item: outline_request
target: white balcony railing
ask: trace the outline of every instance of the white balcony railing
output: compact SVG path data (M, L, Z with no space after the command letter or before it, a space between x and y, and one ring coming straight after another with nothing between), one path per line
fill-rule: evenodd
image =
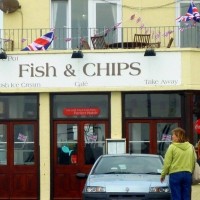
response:
M177 26L163 26L161 27L147 27L143 28L133 27L123 27L114 29L92 28L58 28L54 30L55 38L48 50L67 50L81 48L81 40L86 40L90 48L90 49L94 49L91 39L92 36L97 35L104 35L105 43L109 44L109 48L117 48L110 44L122 44L117 47L124 48L128 48L124 44L132 42L134 37L134 33L142 33L151 34L150 42L155 43L160 42L160 48L166 48L169 42L170 38L175 38L171 46L171 47L182 48L200 48L200 35L199 26L194 26L190 28L186 28ZM39 29L0 29L0 47L8 51L19 51L21 50L38 38L50 31L50 29L46 28Z

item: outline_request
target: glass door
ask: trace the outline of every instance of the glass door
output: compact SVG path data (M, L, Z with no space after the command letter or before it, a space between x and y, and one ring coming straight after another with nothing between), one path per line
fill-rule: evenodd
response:
M34 157L35 148L34 125L32 124L18 124L14 125L14 136L13 134L14 140L14 165L34 165L35 162Z
M8 152L7 147L7 125L5 124L0 124L0 164L1 166L6 165L7 165L7 150Z
M167 149L171 143L172 139L172 132L171 132L174 128L178 127L179 122L174 122L170 123L160 122L161 123L156 123L156 128L157 132L156 130L157 136L157 154L159 154L163 156L163 158Z
M88 173L96 160L99 156L105 153L105 139L108 134L108 126L107 122L103 121L54 121L53 144L53 195L54 199L81 199L81 193L86 180L84 179L78 179L76 176L77 172Z
M39 171L38 154L39 148L38 141L38 132L36 123L32 122L10 122L6 123L1 123L0 126L0 194L0 198L7 199L38 199L39 191L39 186L38 188L39 180Z
M157 120L144 120L140 121L136 120L131 120L126 123L126 127L128 144L128 152L131 153L150 153L159 154L163 156L164 156L165 153L168 147L171 142L171 131L175 128L179 126L180 122L175 120L169 120L171 121L165 120L161 121Z
M105 140L106 134L105 136L106 131L106 127L105 124L101 123L88 123L84 124L84 148L85 156L84 154L85 160L84 158L84 163L88 165L92 165L97 160L99 156L105 154Z

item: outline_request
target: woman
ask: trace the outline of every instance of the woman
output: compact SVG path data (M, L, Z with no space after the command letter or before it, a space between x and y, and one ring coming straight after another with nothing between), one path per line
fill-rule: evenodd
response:
M169 174L169 183L171 192L172 200L191 200L191 195L192 177L192 173L194 166L195 160L195 156L194 149L193 145L188 142L186 136L185 132L181 127L180 129L179 127L172 130L172 144L169 146L165 155L164 162L163 170L162 171L160 180L163 182L165 178L165 176Z

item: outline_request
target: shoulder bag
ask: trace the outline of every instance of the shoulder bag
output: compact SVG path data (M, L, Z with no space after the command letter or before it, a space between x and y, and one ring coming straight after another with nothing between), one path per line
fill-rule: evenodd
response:
M196 153L194 149L195 157L195 164L194 169L192 175L192 183L193 185L196 184L200 183L200 167L196 160Z

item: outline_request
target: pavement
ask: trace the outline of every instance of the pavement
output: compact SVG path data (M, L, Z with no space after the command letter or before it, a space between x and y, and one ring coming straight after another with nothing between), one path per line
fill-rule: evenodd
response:
M192 200L200 200L200 184L196 184L198 185L193 185L192 188Z

